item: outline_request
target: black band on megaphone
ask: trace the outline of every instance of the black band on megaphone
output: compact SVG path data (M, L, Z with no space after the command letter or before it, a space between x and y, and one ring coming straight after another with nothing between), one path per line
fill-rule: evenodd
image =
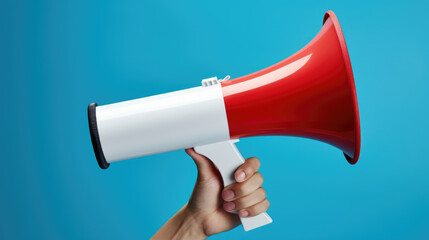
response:
M96 117L96 108L97 104L95 103L90 103L88 107L88 116L91 139L96 158L99 165L101 169L106 169L111 165L107 162L103 153L100 141L97 124Z

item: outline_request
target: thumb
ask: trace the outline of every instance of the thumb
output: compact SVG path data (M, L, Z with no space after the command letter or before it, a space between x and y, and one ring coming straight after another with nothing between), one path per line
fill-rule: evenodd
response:
M215 166L214 165L211 160L210 160L206 157L198 153L193 149L195 148L189 148L184 151L194 160L198 170L198 174L201 179L208 179L214 176L216 171L217 171Z

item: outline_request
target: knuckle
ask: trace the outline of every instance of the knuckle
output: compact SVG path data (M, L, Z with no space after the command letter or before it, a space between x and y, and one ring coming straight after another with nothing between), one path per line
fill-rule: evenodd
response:
M234 201L236 208L237 209L239 210L244 208L248 205L246 205L246 200L244 199L237 199Z
M259 186L261 186L263 184L264 180L262 174L258 172L256 172L253 177L254 184L255 184Z
M245 196L259 189L261 186L263 182L263 178L261 174L258 172L248 180L243 182L237 183L231 186L231 190L232 188L236 194L236 198L237 197Z
M250 208L249 209L249 213L251 213L253 217L254 216L264 212L268 209L270 204L268 200L265 199L265 200L255 205Z
M241 184L236 184L233 188L237 198L238 197L245 195L246 191L245 186L245 184L243 184L239 183Z
M250 216L255 216L259 214L258 208L255 206L257 205L250 207L246 210L248 211Z
M263 212L267 211L270 205L270 202L269 201L265 199L262 203L261 210L261 212Z
M243 196L248 195L256 190L255 185L255 184L249 181L250 182L244 182L246 183L242 184L242 187L241 188Z
M250 195L240 198L236 199L235 201L237 208L238 209L242 209L250 207L253 205L257 204L265 200L266 196L265 190L261 188L250 194Z
M252 157L252 161L256 168L258 169L260 166L260 160L256 157Z
M257 163L258 165L260 161L259 160L257 157L252 157L247 160L252 163L257 165Z
M259 172L256 173L256 174L260 182L263 183L264 179L261 173Z
M267 194L265 189L261 187L261 188L258 189L260 193L264 200L266 198Z
M260 162L258 158L254 157L249 157L251 158L246 159L245 166L247 166L249 170L255 171L259 168L260 164Z

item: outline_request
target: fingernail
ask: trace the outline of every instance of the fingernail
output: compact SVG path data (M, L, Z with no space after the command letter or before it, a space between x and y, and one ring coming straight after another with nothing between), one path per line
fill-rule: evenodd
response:
M224 205L224 209L227 211L232 211L235 207L235 203L233 202L225 202Z
M236 176L236 180L239 182L240 182L244 181L245 177L245 175L244 171L240 171Z
M229 200L233 199L235 195L233 191L230 189L227 190L222 193L222 194L223 199L225 200Z
M249 215L248 211L240 211L239 214L240 217L247 217Z

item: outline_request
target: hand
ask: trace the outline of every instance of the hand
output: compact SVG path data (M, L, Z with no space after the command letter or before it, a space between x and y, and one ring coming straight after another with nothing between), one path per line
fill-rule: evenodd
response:
M196 184L187 207L194 215L201 219L204 232L207 236L230 230L241 224L238 215L231 212L237 212L242 217L247 217L254 216L266 211L269 206L265 191L261 186L263 182L263 176L257 171L260 166L259 160L255 157L247 159L245 163L236 170L234 176L237 182L223 189L223 181L219 172L213 163L207 158L195 152L193 148L185 151L192 157L196 164L198 169L198 175Z
M254 157L247 159L245 163L236 170L234 176L237 182L228 186L223 189L223 181L219 172L213 163L206 157L195 152L194 149L186 149L186 151L193 159L198 169L198 177L192 194L188 203L174 216L154 235L153 239L204 239L211 235L230 230L241 224L236 211L242 217L248 217L255 216L267 210L269 206L265 191L261 186L263 182L262 175L256 171L260 168L260 163L258 159Z

